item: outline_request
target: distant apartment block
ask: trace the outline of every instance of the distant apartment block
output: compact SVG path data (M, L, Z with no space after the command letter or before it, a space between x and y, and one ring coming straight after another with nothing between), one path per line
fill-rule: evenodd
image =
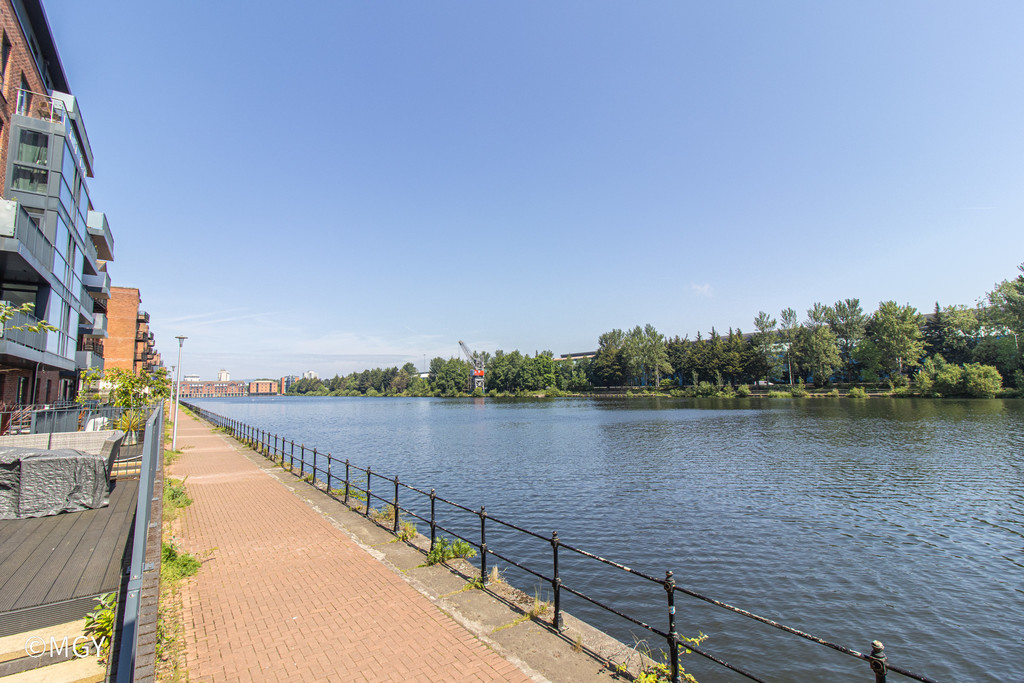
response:
M299 377L294 375L282 376L279 382L280 389L279 394L285 394L292 385L299 380Z
M149 329L149 314L140 309L141 297L137 288L111 287L107 308L107 324L108 338L106 344L105 362L107 368L115 367L138 374L145 372L150 373L163 364L160 355L156 350L153 333Z
M40 0L0 0L0 231L0 298L16 307L27 303L35 306L31 314L18 313L0 328L0 401L9 404L44 403L74 398L81 369L103 369L107 331L106 307L111 285L105 266L113 257L113 239L104 214L94 211L86 181L93 176L94 160L81 109L71 90ZM56 331L31 332L13 329L38 322L41 318L56 327Z
M187 382L199 382L201 377L197 374L188 374L184 376L182 381Z
M250 382L248 388L249 395L276 395L278 392L278 382L271 380L259 380Z
M317 373L311 370L303 373L303 379L315 379L313 380L319 379Z
M182 381L180 387L180 398L213 398L246 396L248 392L248 384L241 381L230 381L224 382L210 381L186 382Z
M225 382L230 381L230 373L226 369L222 369L218 371L217 381L221 382Z

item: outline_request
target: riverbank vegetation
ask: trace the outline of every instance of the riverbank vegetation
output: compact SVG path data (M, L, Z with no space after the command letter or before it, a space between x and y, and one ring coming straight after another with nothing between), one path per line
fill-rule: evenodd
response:
M667 394L683 397L790 397L823 396L860 398L872 395L986 398L1024 394L1024 367L1019 340L1024 334L1024 266L1016 278L999 283L974 306L936 304L933 311L925 316L909 305L886 300L869 314L855 297L830 304L815 303L802 319L792 307L781 311L777 318L762 310L753 320L753 333L730 329L724 334L714 328L706 335L666 337L651 325L612 330L599 336L596 352L558 359L548 350L525 356L521 351L484 353L488 396L557 396L598 392L637 395ZM434 358L424 376L410 362L401 368L377 368L327 380L303 379L292 385L288 394L351 396L465 396L471 382L470 367L462 358Z

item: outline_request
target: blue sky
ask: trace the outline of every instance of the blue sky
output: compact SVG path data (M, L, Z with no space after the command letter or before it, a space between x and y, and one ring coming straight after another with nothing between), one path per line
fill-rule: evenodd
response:
M115 239L114 285L139 287L167 366L176 362L175 334L188 335L182 369L210 378L222 367L238 379L316 371L322 376L457 354L460 338L476 349L569 352L593 349L604 331L649 323L668 336L752 326L755 314L857 296L869 312L889 298L929 311L935 302L972 304L1024 261L1024 59L1019 48L1024 2L897 2L436 2L158 3L46 0L46 8L72 89L80 100L97 162L90 190L97 209L107 213Z

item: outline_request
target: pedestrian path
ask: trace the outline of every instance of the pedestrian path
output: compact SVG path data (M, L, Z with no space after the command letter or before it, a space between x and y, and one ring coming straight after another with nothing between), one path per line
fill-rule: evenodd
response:
M522 681L531 680L436 607L430 601L239 452L230 440L187 414L180 413L177 437L182 456L167 471L168 476L187 479L186 487L193 501L182 520L178 547L205 559L199 573L182 586L182 601L187 672L191 681Z

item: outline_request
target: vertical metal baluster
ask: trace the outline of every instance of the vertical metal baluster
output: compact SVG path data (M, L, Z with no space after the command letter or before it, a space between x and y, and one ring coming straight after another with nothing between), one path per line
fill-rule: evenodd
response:
M553 553L553 577L552 581L554 614L552 624L557 630L561 631L563 627L563 621L560 606L560 593L561 581L559 573L559 555L558 550L560 542L557 531L553 531L551 541Z
M675 616L676 612L674 598L675 586L675 582L672 571L667 571L664 586L668 596L669 629L667 640L669 649L672 683L680 683L679 656L679 636L676 631Z
M345 484L344 501L346 506L350 505L349 504L350 482L350 463L348 459L345 460Z
M884 650L884 646L881 641L875 640L871 642L872 650L868 660L875 677L875 683L886 683L887 677L887 659Z
M487 515L484 506L481 506L479 513L480 521L480 532L481 542L480 546L481 552L481 579L483 584L486 585L487 579L487 548L485 530L485 522Z
M366 497L364 513L364 516L368 518L370 513L371 493L370 494L371 486L371 469L368 465L367 470L367 476Z
M332 453L328 452L327 457L327 476L326 489L329 494L331 490L332 466L331 454Z
M300 478L304 473L304 444L300 444Z
M436 494L434 489L432 487L430 494L430 551L433 551L435 543L436 537L435 504L436 502Z
M399 477L396 475L394 479L394 497L393 504L394 512L393 533L397 535L399 530Z
M315 488L316 484L317 464L317 449L314 447L312 454L312 469L311 467L312 480L311 482Z

